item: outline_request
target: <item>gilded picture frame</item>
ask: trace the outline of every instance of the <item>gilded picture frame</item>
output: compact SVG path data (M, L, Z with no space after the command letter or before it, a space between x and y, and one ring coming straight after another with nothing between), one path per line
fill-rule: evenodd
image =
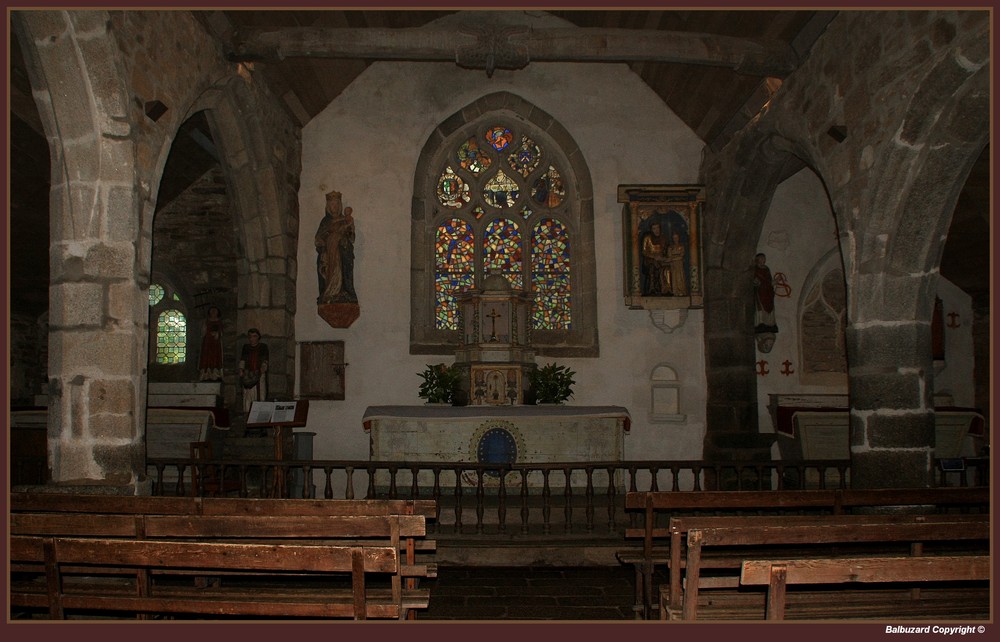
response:
M704 205L704 191L702 185L620 185L618 189L618 202L623 203L623 230L624 302L629 308L653 310L693 308L703 308L701 232L701 216Z

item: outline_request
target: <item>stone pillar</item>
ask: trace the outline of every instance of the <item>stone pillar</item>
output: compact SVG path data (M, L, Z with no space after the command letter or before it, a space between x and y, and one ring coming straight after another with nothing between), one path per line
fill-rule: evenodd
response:
M144 422L145 383L142 375L146 358L147 292L137 281L139 222L130 108L105 11L21 12L17 24L28 63L39 109L49 137L53 174L50 203L51 239L48 456L51 481L61 485L110 486L132 488L142 483L144 463L143 441L136 427Z
M846 331L851 401L851 486L857 488L926 487L934 485L935 423L933 401L933 365L930 316L933 306L932 297L917 293L930 291L927 277L880 274L854 284L854 291L860 292L857 316ZM905 314L890 302L918 301L915 308L926 311L924 315Z

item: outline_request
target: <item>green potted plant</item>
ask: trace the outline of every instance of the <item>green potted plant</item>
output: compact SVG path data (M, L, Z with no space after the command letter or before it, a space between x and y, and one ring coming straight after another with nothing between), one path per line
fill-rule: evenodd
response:
M576 373L565 366L550 363L540 367L537 366L529 371L528 376L531 389L534 393L536 404L561 404L573 395L572 387L575 383L574 377Z
M452 403L458 390L461 374L460 370L442 363L431 365L427 365L424 371L418 374L423 380L418 392L419 397L426 399L427 403L446 404Z

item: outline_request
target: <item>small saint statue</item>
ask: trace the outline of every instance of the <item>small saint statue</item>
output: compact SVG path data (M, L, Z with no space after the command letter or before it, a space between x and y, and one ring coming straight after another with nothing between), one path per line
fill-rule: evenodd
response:
M243 396L243 410L248 413L254 401L266 401L268 391L267 378L269 355L268 346L260 341L261 335L257 328L250 328L247 332L247 343L242 346L239 364L239 375Z

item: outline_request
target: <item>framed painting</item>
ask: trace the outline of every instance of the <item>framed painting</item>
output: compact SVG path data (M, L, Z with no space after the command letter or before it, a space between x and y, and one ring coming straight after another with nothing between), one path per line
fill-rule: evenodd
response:
M624 300L628 307L634 309L666 309L699 308L703 306L701 250L701 215L704 203L704 191L701 185L621 185L618 189L618 202L623 203Z

